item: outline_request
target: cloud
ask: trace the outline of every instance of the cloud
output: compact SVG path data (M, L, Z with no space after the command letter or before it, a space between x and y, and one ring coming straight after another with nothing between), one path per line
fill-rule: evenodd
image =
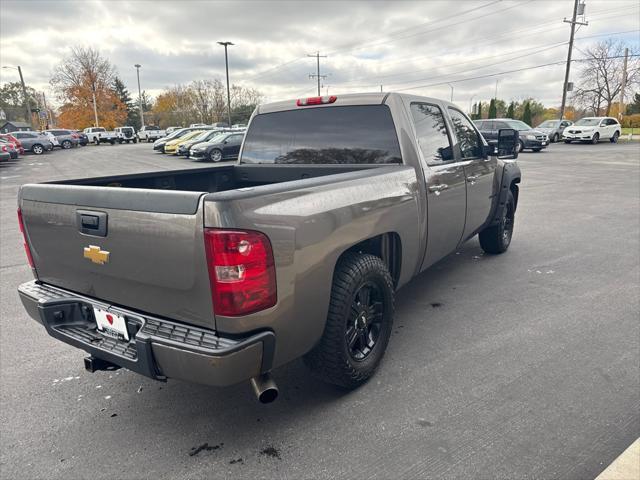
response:
M269 101L315 93L315 81L308 76L316 71L315 59L306 55L317 51L330 56L321 59L324 92L347 93L362 91L411 89L411 93L449 98L453 86L454 100L466 109L470 96L485 100L494 95L496 77L472 80L478 76L566 59L566 45L555 45L567 41L570 27L561 20L571 14L571 2L485 1L446 2L440 1L284 2L127 1L56 2L3 0L0 4L0 58L3 65L22 65L26 82L52 96L48 82L52 70L76 44L97 47L115 64L121 77L131 91L137 91L134 63L141 63L141 87L153 95L174 84L209 78L224 78L224 49L215 42L223 39L236 43L228 49L231 81L263 90ZM640 28L638 2L618 0L607 1L587 0L588 26L578 30L576 47L583 49L607 36L580 40L584 37ZM559 104L564 71L561 65L498 76L498 96L507 100L533 96L550 105ZM14 70L2 70L0 81L16 81ZM632 33L623 38L638 48L638 34ZM572 78L577 78L578 65L574 64ZM38 22L24 21L36 17Z

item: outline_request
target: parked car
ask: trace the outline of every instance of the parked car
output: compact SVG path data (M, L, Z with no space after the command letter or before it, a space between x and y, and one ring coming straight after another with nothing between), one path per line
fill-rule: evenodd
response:
M62 181L20 187L18 216L35 279L17 288L27 312L54 338L89 352L84 361L87 371L126 368L155 379L173 378L219 386L250 380L258 399L264 402L275 400L278 390L269 372L303 355L314 375L344 388L357 388L374 375L392 334L395 291L478 233L481 247L492 255L506 251L511 243L521 175L517 163L492 156L497 151L510 160L516 157L518 131L501 130L496 149L489 146L465 114L450 102L405 94L383 93L322 97L285 101L258 107L249 125L239 161L234 165Z
M0 134L0 138L5 139L10 142L13 143L17 150L20 155L23 155L25 152L24 148L21 142L15 137L12 134L9 133L5 134Z
M202 123L194 123L189 125L190 128L201 127L206 127L209 125Z
M244 136L244 133L225 133L216 136L209 142L195 146L191 150L189 158L196 160L203 160L217 162L224 160L237 159Z
M121 127L116 127L115 131L118 143L122 144L123 143L137 143L138 141L134 127L130 126L125 126Z
M568 120L546 120L536 127L534 128L538 131L542 132L547 135L551 143L557 142L562 139L562 135L565 129L573 124L573 122Z
M97 133L94 139L94 143L97 145L104 143L108 143L114 145L119 140L117 132L115 130L113 131L104 130Z
M166 135L165 130L161 130L158 126L144 126L137 132L137 136L140 142L145 141L149 143L165 136Z
M51 133L56 139L58 143L60 148L65 149L69 149L73 147L77 147L79 144L79 137L75 131L64 129L50 129L43 132L47 133Z
M224 131L221 129L215 129L211 130L205 130L195 137L189 140L182 141L178 146L176 153L178 155L182 155L189 156L189 150L196 145L205 143L209 141L218 135L219 135Z
M102 127L88 127L83 130L83 132L87 137L89 142L98 144L99 142L99 134L103 132L106 132L106 129Z
M4 152L6 152L10 154L10 159L17 159L19 155L18 150L15 144L3 138L0 138L0 149Z
M231 126L231 128L236 129L246 129L247 125L245 124L235 124Z
M0 162L6 162L10 160L11 158L10 153L6 151L2 150L2 148L0 148Z
M79 145L84 146L88 145L89 141L88 137L83 131L77 130L75 132L78 136Z
M604 140L608 139L611 143L617 143L621 132L621 125L614 117L586 117L579 120L573 125L565 130L563 134L563 141L568 144L574 141L589 142L596 145L600 140Z
M26 131L16 131L11 134L20 141L25 151L29 151L37 155L39 155L47 151L53 150L54 146L48 135L40 132ZM53 135L51 135L54 139Z
M170 141L177 139L191 132L198 130L198 131L211 130L214 128L212 127L188 127L175 130L170 133L165 137L159 139L154 142L153 147L154 151L159 151L164 153L164 149L166 144Z
M164 147L164 153L169 154L177 154L178 147L182 142L190 140L198 136L202 133L202 130L193 130L183 134L179 136L174 139L167 142Z
M516 129L519 133L519 137L518 152L526 149L530 149L534 152L538 152L547 147L549 142L547 135L539 131L534 129L525 123L519 120L503 118L497 119L476 120L474 122L486 140L490 143L496 143L499 129Z
M165 134L168 135L172 133L176 130L183 128L184 127L176 126L170 126L165 129Z

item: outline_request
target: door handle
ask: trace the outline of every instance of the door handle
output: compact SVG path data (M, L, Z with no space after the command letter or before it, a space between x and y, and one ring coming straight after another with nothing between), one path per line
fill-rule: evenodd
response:
M447 184L439 184L437 185L433 185L429 186L429 191L435 193L436 195L440 195L441 192L449 188Z

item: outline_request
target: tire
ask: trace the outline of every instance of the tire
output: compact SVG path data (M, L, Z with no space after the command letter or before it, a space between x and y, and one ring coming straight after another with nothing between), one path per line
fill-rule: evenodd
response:
M610 137L610 142L613 143L617 143L619 138L619 133L617 130L611 138Z
M518 154L522 152L524 150L525 146L524 147L524 142L521 141L523 140L519 140L518 144L517 151Z
M513 194L510 190L507 195L507 201L498 224L486 228L479 233L479 239L481 247L486 253L493 254L500 254L505 252L508 248L510 244L513 232L515 216L515 203Z
M559 137L558 133L555 133L552 137L551 142L554 143L558 142L559 141Z
M61 145L62 149L68 149L72 148L72 144L71 141L67 140L64 140Z
M138 139L136 138L134 138L133 141L134 144L137 144L138 143Z
M111 145L115 145L116 141L115 143L115 140L111 140L110 143Z
M220 162L222 159L222 151L219 149L213 149L210 153L209 155L209 159L214 162Z
M532 151L537 153L538 152L539 152L543 149L539 148L533 148Z
M599 133L596 132L592 138L591 141L591 143L595 145L596 144L599 142Z
M40 144L34 144L31 148L31 152L35 154L36 155L40 155L44 153L44 147Z
M149 138L147 138L146 142L149 143L151 143L151 139Z
M96 146L100 145L100 141L96 138L95 137L94 142Z
M324 381L348 389L353 389L363 384L375 373L384 355L392 330L395 296L392 278L381 258L368 254L349 252L341 258L335 269L327 319L322 337L318 343L303 359L315 376Z
M564 140L565 145L566 144L570 144L571 142L571 140Z

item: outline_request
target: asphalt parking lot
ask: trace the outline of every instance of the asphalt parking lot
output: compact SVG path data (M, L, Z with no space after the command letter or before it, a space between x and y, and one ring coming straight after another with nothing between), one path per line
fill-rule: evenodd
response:
M158 383L124 370L91 374L83 370L84 353L48 337L43 328L26 316L15 289L30 278L16 219L16 193L22 183L162 169L201 167L200 163L154 154L150 145L93 146L22 159L0 167L0 286L0 388L1 476L5 478L443 478L593 478L640 435L640 209L640 144L552 145L546 152L520 154L523 179L511 250L501 256L484 255L475 239L400 290L393 336L379 373L360 390L346 393L313 380L299 361L275 371L281 398L266 407L256 402L247 383L221 390L174 381Z

